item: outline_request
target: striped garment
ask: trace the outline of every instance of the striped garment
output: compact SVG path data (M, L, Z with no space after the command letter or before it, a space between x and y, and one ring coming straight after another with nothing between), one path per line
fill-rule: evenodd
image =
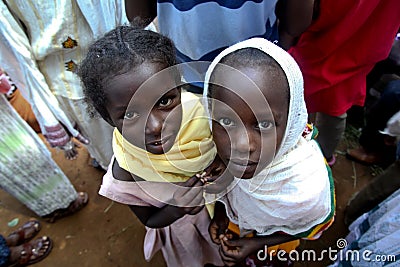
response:
M277 21L275 13L275 8L277 0L264 1L260 0L246 1L242 0L224 1L220 0L214 1L184 0L158 0L158 20L160 32L173 40L177 50L177 58L179 63L198 61L211 61L225 48L240 41L253 37L262 37L271 41L277 41L278 37ZM204 64L193 68L186 67L183 70L185 80L202 88L205 73L209 64Z

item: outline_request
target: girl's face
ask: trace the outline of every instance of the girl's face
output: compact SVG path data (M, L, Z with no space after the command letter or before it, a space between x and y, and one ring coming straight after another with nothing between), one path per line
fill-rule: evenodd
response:
M168 152L174 144L177 135L180 128L182 116L181 99L181 91L176 85L173 75L169 72L161 71L165 69L164 65L157 63L145 62L136 68L126 73L114 77L108 81L105 92L107 100L107 104L106 108L114 125L130 143L147 151L153 154L162 154Z
M231 174L238 178L249 179L256 175L271 162L275 154L276 149L279 148L286 128L288 112L288 85L282 70L245 67L239 67L238 70L250 78L256 86L236 73L226 72L219 72L224 77L215 76L225 87L213 86L212 92L213 102L212 112L213 116L213 136L219 156L223 160Z

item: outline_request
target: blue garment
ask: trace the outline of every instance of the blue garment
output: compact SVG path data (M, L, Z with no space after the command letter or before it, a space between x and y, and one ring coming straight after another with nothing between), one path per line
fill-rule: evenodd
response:
M10 254L10 250L6 242L5 238L1 235L0 236L0 267L3 267L8 266L9 258Z
M185 81L203 87L204 76L210 61L211 61L225 48L238 42L254 37L262 37L272 41L278 42L278 32L277 21L275 13L275 8L277 0L254 0L250 1L240 0L223 1L223 0L208 1L192 0L158 0L158 20L160 32L172 39L177 49L177 57L178 63L206 61L208 63L183 68L183 74Z
M400 189L398 189L373 209L357 218L349 227L350 232L346 237L345 247L338 253L336 262L329 267L366 267L364 266L378 267L383 266L392 267L400 265Z
M389 119L400 110L400 80L393 80L388 82L380 98L371 108L366 117L366 124L362 131L359 142L367 151L379 152L386 156L392 161L395 159L395 152L398 159L400 155L400 145L396 153L394 147L385 145L384 135L380 133L386 126Z

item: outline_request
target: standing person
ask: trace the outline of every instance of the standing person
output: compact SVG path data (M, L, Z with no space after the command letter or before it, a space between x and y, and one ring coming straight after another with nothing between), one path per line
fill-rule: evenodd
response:
M317 7L314 12L316 18L303 34L299 38L297 42L289 51L298 63L303 73L305 86L304 91L308 112L314 116L315 124L319 131L317 139L321 146L322 150L330 165L335 163L334 152L344 132L346 123L346 112L353 105L363 106L366 94L366 77L376 63L386 58L390 52L393 41L400 25L400 2L396 0L382 1L378 0L366 1L343 1L318 1Z
M287 255L297 248L300 238L315 239L333 222L335 207L333 180L330 170L317 143L312 139L313 133L307 125L307 115L303 95L303 82L300 70L292 57L285 51L267 40L260 38L253 38L234 45L221 52L212 63L207 71L204 95L208 97L208 104L212 120L212 132L218 155L234 178L232 185L218 201L215 208L215 215L210 226L210 233L214 242L220 245L220 252L225 264L230 266L293 266ZM277 262L271 255L281 250L285 251L287 262ZM265 262L257 257L261 249L266 258ZM281 251L276 259L283 259ZM263 249L268 246L268 252Z
M97 3L90 1L73 0L59 1L42 1L6 0L0 2L1 17L0 30L0 64L8 73L16 83L18 88L31 105L41 127L41 131L52 146L62 147L67 145L71 146L70 139L74 137L87 146L90 154L105 170L112 156L111 142L112 128L100 118L93 118L87 113L82 90L79 79L75 74L77 65L85 54L88 46L93 40L116 26L127 22L123 2L117 1L101 1Z
M195 174L201 171L214 159L215 151L207 121L199 98L191 93L181 91L179 74L175 68L175 50L171 40L157 33L130 26L121 26L111 31L94 43L79 68L79 75L83 81L85 94L88 100L107 122L114 126L113 151L115 155L103 180L99 193L104 196L118 202L128 205L147 229L144 244L145 259L149 261L160 248L168 266L173 267L188 266L201 267L208 263L221 266L222 262L216 245L211 242L207 229L210 222L210 216L204 206L202 183Z
M81 192L78 193L65 175L52 159L50 152L39 137L32 129L17 113L6 99L1 93L0 98L0 134L2 137L0 140L0 187L20 201L39 216L45 218L50 222L52 222L62 217L70 215L78 211L86 205L88 201L88 197L87 193ZM5 94L9 89L7 82L7 87L2 87L6 83L2 82L0 85L0 92Z
M197 64L195 68L191 66L183 69L183 76L186 81L192 83L188 90L197 93L202 93L203 87L204 75L210 62L225 48L238 42L253 37L262 37L274 42L279 42L278 22L275 11L278 0L251 1L247 0L223 1L173 0L166 1L144 0L139 1L125 0L128 19L133 20L137 15L150 21L156 16L159 27L159 32L169 37L176 45L178 63L193 62L205 62L201 65ZM281 31L288 35L297 35L306 29L311 20L313 1L300 1L287 0L287 10L295 10L302 15L295 25L289 23L281 24Z

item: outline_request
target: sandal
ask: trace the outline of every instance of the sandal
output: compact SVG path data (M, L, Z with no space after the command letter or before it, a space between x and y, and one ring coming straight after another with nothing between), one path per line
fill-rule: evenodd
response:
M336 158L333 154L332 157L328 160L327 158L327 164L330 165L328 166L332 168L333 166L336 162Z
M8 235L6 239L7 239L11 246L17 246L26 242L30 240L38 234L38 233L41 229L41 225L39 221L37 220L30 220L26 222L23 225L15 231ZM14 234L16 236L13 238ZM13 241L15 242L9 242L11 241L9 240Z
M52 223L59 219L73 214L85 207L88 202L89 198L87 193L85 192L78 192L78 196L68 207L64 209L60 209L53 212L49 215L43 217L47 222Z
M53 244L52 240L48 236L44 236L19 246L21 250L19 257L15 263L11 263L10 267L25 266L30 265L38 262L44 259L52 251ZM16 246L15 249L19 249Z

